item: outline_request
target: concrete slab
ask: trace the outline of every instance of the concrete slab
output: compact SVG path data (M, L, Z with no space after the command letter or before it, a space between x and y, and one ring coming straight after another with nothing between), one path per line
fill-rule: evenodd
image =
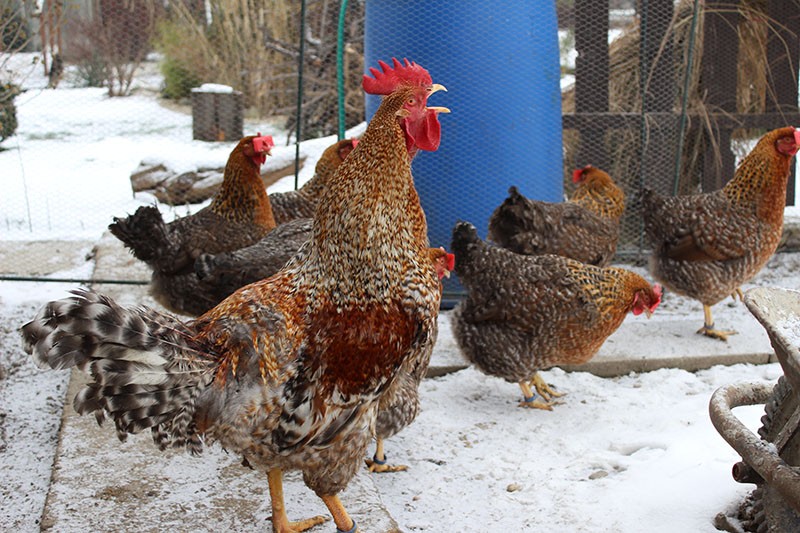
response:
M263 532L271 529L266 474L242 466L239 457L227 453L217 446L207 447L201 456L193 457L181 450L159 451L153 443L149 433L131 436L123 443L118 440L111 422L99 428L93 416L79 416L69 404L64 410L57 454L41 524L41 531L74 532L100 531L137 532L187 532L210 531ZM363 468L340 497L351 515L365 532L398 532L397 525L385 509L369 473ZM284 486L287 511L291 520L329 514L321 501L305 486L298 472L286 475ZM86 380L82 373L74 371L66 397L71 400ZM310 530L319 532L336 530L330 522Z

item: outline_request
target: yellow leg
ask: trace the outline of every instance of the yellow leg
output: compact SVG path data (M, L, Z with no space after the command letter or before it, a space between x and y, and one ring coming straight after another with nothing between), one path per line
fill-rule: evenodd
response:
M741 289L741 287L737 287L731 295L731 296L735 303L738 297L738 300L743 302L743 293Z
M537 372L530 381L530 385L534 386L538 394L542 396L546 401L550 401L554 398L563 396L565 393L559 393L553 390L544 380Z
M738 333L733 330L716 330L714 327L714 323L710 306L704 304L704 326L697 331L698 334L702 334L709 337L718 339L723 341L727 341L727 336Z
M329 510L332 516L339 532L357 533L358 529L354 520L350 517L337 495L333 495L329 496L321 496L321 498Z
M272 508L272 519L273 531L276 533L298 533L307 530L328 520L325 516L317 516L312 518L294 522L290 522L286 512L283 494L282 477L282 471L278 468L268 471L268 479L270 496Z
M552 410L552 403L546 400L542 401L537 400L527 380L521 380L519 385L523 393L524 399L519 405L519 406L527 408L533 408L547 410Z
M372 459L368 459L365 461L370 472L380 473L404 471L408 468L406 465L390 465L386 464L386 456L384 452L384 443L382 438L376 438L376 450Z

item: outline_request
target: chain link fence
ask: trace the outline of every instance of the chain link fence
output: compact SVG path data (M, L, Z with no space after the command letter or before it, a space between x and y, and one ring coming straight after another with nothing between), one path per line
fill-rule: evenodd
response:
M81 219L73 233L92 239L101 235L79 231L83 227L104 227L130 205L111 201L99 213L76 212L69 193L81 189L73 184L59 191L57 201L31 186L37 173L63 171L57 159L41 166L24 159L25 150L47 140L78 141L104 153L115 150L133 174L137 164L123 159L153 138L161 145L204 137L228 148L239 134L273 127L284 144L340 134L365 120L365 99L359 83L365 68L365 23L371 0L336 1L246 0L0 0L0 163L7 188L0 202L0 241L43 240L59 225L69 234L71 220ZM800 0L701 1L697 0L558 0L541 8L555 13L557 23L543 48L558 54L559 78L543 82L558 89L561 124L541 122L535 135L511 127L495 129L462 158L496 157L495 145L523 146L495 161L490 175L474 164L476 175L441 175L437 194L457 196L459 208L486 234L485 212L469 207L503 200L487 193L515 185L537 191L541 183L556 184L541 195L570 194L572 169L590 164L608 171L627 194L629 205L623 224L618 260L639 257L643 247L641 222L631 202L642 184L670 194L715 190L731 178L736 162L765 130L800 123L797 86L800 51ZM493 57L480 57L481 44L490 50L479 19L472 34L443 18L416 37L467 49L486 65ZM541 164L511 171L503 160L520 160L539 135L558 137L561 175ZM492 75L498 86L485 100L486 109L504 110L504 86L530 66L530 57L513 57L510 68ZM495 7L511 11L508 34L495 37L513 41L521 20L535 29L541 21L526 2L500 2ZM409 2L397 24L410 26L435 19L440 2ZM238 102L218 104L191 91L205 84L229 86ZM453 109L453 115L442 117L443 141L463 124L458 117L476 109ZM73 109L63 109L65 95L84 105L85 129ZM430 69L435 80L453 89L432 65L397 49ZM140 103L124 107L136 116L125 116L111 104L119 100ZM137 146L120 149L110 141L120 136ZM467 71L475 65L466 59L446 66ZM202 136L196 129L200 120L212 121ZM438 96L434 105L452 106L447 95ZM451 48L452 56L463 57L462 48ZM29 272L3 271L4 275L25 275ZM794 203L793 176L788 201ZM501 19L491 21L492 27L504 27ZM36 216L45 201L47 215ZM397 28L376 30L388 35ZM447 50L439 60L448 64Z

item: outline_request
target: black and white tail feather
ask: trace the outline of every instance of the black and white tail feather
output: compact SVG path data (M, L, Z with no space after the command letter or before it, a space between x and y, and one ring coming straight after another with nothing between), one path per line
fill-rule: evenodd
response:
M120 440L147 428L151 429L155 443L161 448L186 446L192 454L202 452L202 442L194 422L197 397L214 378L214 360L194 341L192 328L173 317L143 306L129 309L120 306L107 297L88 290L74 290L74 296L45 304L32 321L21 327L25 350L30 353L38 365L58 369L76 367L90 375L92 379L74 398L74 408L80 414L93 412L99 424L108 416L113 419Z

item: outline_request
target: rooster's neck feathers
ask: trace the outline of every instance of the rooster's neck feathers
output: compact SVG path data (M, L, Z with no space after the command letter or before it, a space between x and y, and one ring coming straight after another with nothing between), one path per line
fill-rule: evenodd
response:
M316 213L307 270L325 286L323 290L346 306L351 302L401 298L427 301L439 286L435 270L428 257L427 225L413 181L404 134L396 116L407 96L407 90L399 90L384 98L357 147L345 159L331 178Z

